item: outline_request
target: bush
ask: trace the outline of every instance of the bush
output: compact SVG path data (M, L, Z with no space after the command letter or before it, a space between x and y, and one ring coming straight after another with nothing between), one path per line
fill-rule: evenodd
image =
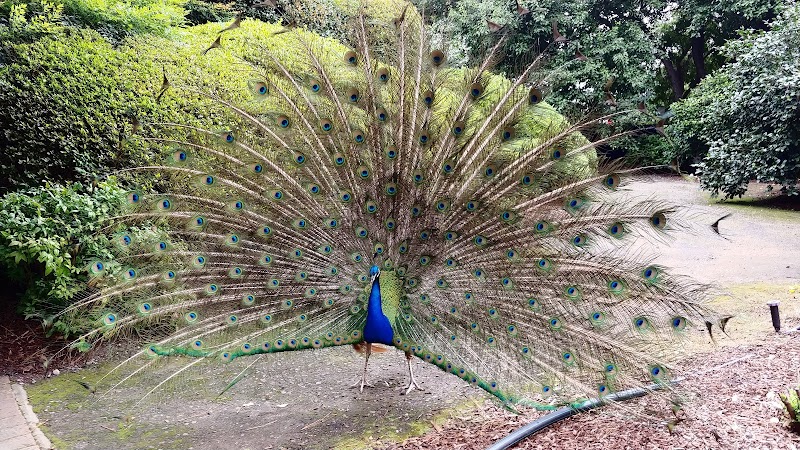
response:
M727 102L732 89L730 80L724 72L720 72L713 75L706 77L702 83L693 89L689 97L672 105L671 109L674 114L666 128L666 134L674 142L675 156L682 167L698 165L708 153L708 136L720 136L725 132L718 120L717 113L720 107L719 102Z
M132 138L135 120L141 121L142 134L154 135L157 127L148 125L151 121L223 127L234 127L240 119L208 98L172 88L160 100L156 100L164 71L174 86L181 84L214 90L224 97L239 102L251 101L247 84L251 77L234 55L259 56L262 48L278 49L290 35L277 39L269 38L281 26L246 20L240 29L223 36L224 47L202 55L203 51L217 36L220 26L214 23L189 28L170 38L143 36L129 38L116 48L94 31L63 28L39 36L33 41L5 45L6 64L0 67L0 117L0 172L7 176L0 179L0 193L41 185L48 181L66 183L76 181L86 184L102 178L115 170L151 163L155 152L153 145ZM291 65L298 53L292 49L280 50L282 60ZM271 105L265 102L250 109L268 111ZM162 128L160 137L169 138Z
M788 415L788 426L790 430L800 434L800 388L788 390L786 393L781 393L780 398L786 408Z
M94 29L112 42L119 42L127 36L144 33L165 36L172 28L184 25L186 12L183 8L184 0L55 0L51 2L44 0L25 1L21 0L4 0L0 6L0 14L7 15L15 8L24 7L29 18L39 16L54 5L63 10L63 15L58 21L74 27Z
M230 87L230 91L246 92L246 78L238 74L232 59L223 53L205 58L203 71L196 70L200 52L213 40L212 27L207 26L196 34L188 33L179 41L151 37L127 40L124 46L115 48L94 31L65 29L31 43L9 45L7 53L8 64L0 67L0 130L0 170L5 176L0 181L0 193L43 184L48 181L91 183L118 169L150 163L153 156L153 146L133 138L134 122L141 121L142 131L153 131L147 122L172 122L193 124L219 113L218 123L233 122L231 117L214 108L210 100L168 92L159 102L156 98L161 86L162 72L166 67L173 82L185 81L190 77L208 77Z
M701 88L687 100L680 103L675 109L678 119L674 134L684 136L684 150L692 155L705 145L709 152L698 166L702 186L716 195L723 193L727 199L743 195L751 179L781 186L781 192L796 195L800 166L800 105L800 5L787 10L770 31L745 35L742 39L727 43L725 52L732 61L701 83Z
M99 230L118 212L125 199L125 192L113 180L86 187L78 183L68 186L51 185L22 192L10 193L0 198L0 265L9 280L21 285L23 293L19 309L28 317L44 317L67 306L77 293L85 289L90 261L96 258L107 260L112 258L108 240Z
M9 47L9 64L0 68L0 103L6 106L0 110L0 146L5 150L0 156L0 169L6 176L0 182L0 192L40 185L47 181L90 183L105 176L112 170L131 164L142 164L148 160L148 152L142 145L128 142L134 117L156 116L171 105L157 105L153 93L161 70L154 61L139 61L132 50L117 50L94 32L88 30L74 31L67 29L29 44L17 44Z

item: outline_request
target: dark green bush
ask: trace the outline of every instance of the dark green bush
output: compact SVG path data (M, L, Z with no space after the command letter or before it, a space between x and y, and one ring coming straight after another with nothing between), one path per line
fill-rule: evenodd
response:
M710 136L718 136L724 133L723 124L719 122L717 114L723 106L718 103L729 101L731 83L725 72L721 72L707 77L703 82L694 89L689 97L672 105L671 109L674 114L666 128L666 135L674 142L675 156L682 167L689 165L695 165L701 162L708 152L708 144Z
M69 304L74 296L85 289L88 278L88 267L93 258L108 260L112 258L108 239L99 231L120 209L125 199L125 191L113 179L94 185L84 186L78 183L68 186L52 185L8 194L0 198L0 265L8 280L20 286L23 293L19 309L27 316L43 318Z
M214 40L210 25L204 31L188 35L181 41L150 37L128 40L124 46L116 48L93 31L65 29L31 43L14 44L7 48L8 64L0 68L0 133L0 171L5 175L0 181L0 193L43 184L47 181L91 183L118 169L147 164L153 159L152 146L132 138L135 122L143 131L152 132L148 122L171 122L195 124L219 111L210 100L169 92L157 101L162 79L162 70L166 70L173 82L180 82L192 77L218 78L239 92L246 92L247 77L230 76L237 69L225 52L199 59L202 48ZM202 60L205 67L200 72L194 64ZM220 117L219 123L230 121Z
M210 22L221 22L231 20L237 13L230 5L225 3L209 2L198 0L188 0L184 6L186 10L186 21L191 25L198 25Z
M6 105L0 111L0 145L5 150L0 156L0 170L5 176L0 182L0 192L40 185L49 180L91 182L126 164L146 162L147 155L141 146L129 145L127 138L132 130L132 118L155 112L157 106L152 94L153 78L157 79L160 69L151 61L138 61L133 52L118 51L94 32L86 30L75 31L66 29L59 33L28 44L16 44L7 48L8 65L0 68L0 104Z
M698 166L702 186L716 195L722 193L727 198L743 195L750 180L756 180L780 186L784 193L796 194L800 169L800 94L800 7L796 6L787 10L770 31L745 35L741 40L730 42L725 46L725 51L731 61L701 83L700 88L692 96L675 107L677 117L672 134L683 140L683 151L690 155L699 153L706 146L709 152Z

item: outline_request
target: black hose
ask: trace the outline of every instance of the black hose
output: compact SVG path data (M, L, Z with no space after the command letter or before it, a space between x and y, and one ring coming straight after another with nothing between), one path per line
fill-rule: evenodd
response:
M679 380L675 380L669 383L656 383L645 387L630 389L599 398L590 399L575 407L563 407L519 428L505 437L497 441L490 447L486 450L506 450L526 438L536 433L549 426L574 415L581 412L585 412L608 403L625 401L631 399L641 397L652 391L661 389L678 381Z

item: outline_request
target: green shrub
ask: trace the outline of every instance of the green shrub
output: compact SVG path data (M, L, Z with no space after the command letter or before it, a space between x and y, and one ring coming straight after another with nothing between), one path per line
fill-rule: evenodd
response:
M728 101L732 88L730 78L723 72L719 72L705 78L703 82L692 90L691 94L688 98L672 104L671 109L674 114L666 128L667 135L675 144L675 155L682 167L689 165L695 165L701 162L708 152L710 138L723 135L725 131L723 124L718 119L717 114L724 105L719 105Z
M195 33L186 32L176 41L153 37L130 39L116 49L94 31L66 29L31 43L14 44L8 47L6 65L0 69L0 135L0 171L5 175L0 181L0 193L21 188L41 185L48 181L90 183L116 170L152 162L153 146L133 138L134 122L142 122L137 126L150 135L153 129L147 122L169 122L195 124L219 113L218 123L233 123L235 119L215 108L210 100L168 92L158 102L156 98L161 86L163 69L175 84L189 79L206 78L230 87L230 92L246 93L247 77L241 75L232 58L222 51L202 59L200 52L214 39L211 25Z
M214 2L208 2L200 0L188 0L184 6L186 10L186 21L191 25L198 25L210 22L222 22L230 20L236 15L236 11L230 7L230 4L226 4Z
M20 285L24 291L19 308L26 316L43 318L67 305L80 292L85 289L90 261L96 258L107 260L112 258L108 239L98 231L120 210L125 198L125 192L113 180L86 187L78 183L68 186L52 185L20 192L10 193L0 198L0 265L9 280Z
M698 167L702 186L716 195L722 193L727 198L744 195L749 181L756 180L780 186L784 193L796 194L800 168L800 92L800 6L794 6L786 11L770 31L745 35L742 39L728 43L724 50L732 62L725 65L715 74L705 79L696 93L675 108L678 120L673 134L684 137L684 150L690 154L697 153L697 149L707 145L708 153Z
M127 36L140 33L166 35L174 28L184 24L186 12L183 7L184 0L50 0L3 0L0 4L0 14L7 15L15 8L25 7L27 16L33 18L45 12L53 5L63 9L63 15L58 21L77 28L88 28L96 30L112 42L118 42Z
M150 86L159 70L151 63L137 61L132 54L116 50L96 33L88 30L66 31L31 43L11 45L7 54L10 63L0 68L0 103L6 106L0 109L0 145L5 150L0 156L0 171L6 175L0 182L0 192L42 184L46 181L77 181L89 183L123 164L142 162L147 159L141 147L125 145L132 118L155 111L156 106Z
M791 431L800 434L800 388L796 388L794 389L790 389L785 393L780 393L780 398L786 408L788 415L788 426Z

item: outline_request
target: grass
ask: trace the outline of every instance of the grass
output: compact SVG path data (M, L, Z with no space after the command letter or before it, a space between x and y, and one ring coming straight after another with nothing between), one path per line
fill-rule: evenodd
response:
M371 429L358 436L345 438L336 443L332 450L370 450L378 443L385 444L395 444L400 443L412 437L421 436L434 429L442 426L453 417L480 408L484 401L474 398L441 411L428 420L424 421L412 421L406 425L406 429L401 431L396 424L386 424L376 429Z
M707 305L722 315L732 315L723 334L715 326L714 341L710 340L707 333L696 333L686 344L685 350L691 354L715 351L722 347L760 343L768 336L775 334L767 302L777 300L781 302L780 309L783 329L800 325L800 285L792 284L750 283L730 286L726 294L716 297ZM695 329L704 329L704 324L696 324Z

